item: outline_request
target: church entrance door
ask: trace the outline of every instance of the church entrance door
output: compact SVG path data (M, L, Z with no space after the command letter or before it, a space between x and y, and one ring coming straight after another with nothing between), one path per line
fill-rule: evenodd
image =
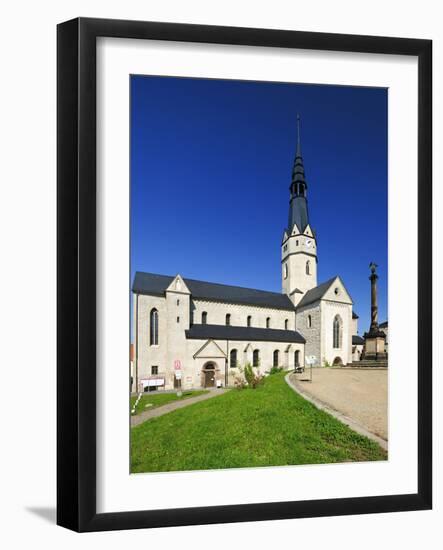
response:
M204 387L206 388L215 387L215 366L213 363L209 363L207 364L206 364L203 370L204 380Z

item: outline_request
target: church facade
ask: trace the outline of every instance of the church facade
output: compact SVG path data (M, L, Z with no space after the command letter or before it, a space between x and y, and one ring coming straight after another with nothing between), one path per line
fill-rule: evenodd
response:
M275 366L289 370L305 366L305 356L312 356L315 366L347 364L358 358L361 338L357 336L357 316L353 311L353 302L341 278L336 276L318 285L317 278L317 237L308 215L307 184L301 150L299 124L298 120L297 148L291 178L288 222L281 243L281 260L282 292L278 293L188 279L181 274L170 276L137 272L133 282L133 313L134 343L133 366L131 374L132 391L146 391L156 389L172 389L180 385L183 389L216 386L232 386L241 369L249 362L259 373L265 373Z

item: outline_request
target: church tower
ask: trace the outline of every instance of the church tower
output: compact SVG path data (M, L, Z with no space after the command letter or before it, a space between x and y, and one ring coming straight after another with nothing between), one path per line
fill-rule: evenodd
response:
M297 144L290 188L289 216L287 228L284 233L282 245L282 292L288 295L296 306L305 292L317 286L317 246L315 234L309 223L307 196L307 185L301 151L300 132L300 118L297 114Z

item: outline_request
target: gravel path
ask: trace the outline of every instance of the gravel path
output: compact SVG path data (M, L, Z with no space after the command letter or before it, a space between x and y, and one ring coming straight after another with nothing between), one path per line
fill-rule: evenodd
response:
M387 405L388 393L388 374L387 369L315 368L312 375L313 381L309 382L309 369L303 374L291 374L289 380L296 390L312 400L317 405L324 405L341 420L350 425L346 420L351 420L365 429L387 443L388 437L388 428L387 421L388 409Z
M152 418L163 415L180 408L221 395L229 390L221 389L211 389L208 393L202 394L195 397L191 397L180 401L173 401L165 405L160 406L151 410L144 411L137 415L131 416L131 427L138 425Z

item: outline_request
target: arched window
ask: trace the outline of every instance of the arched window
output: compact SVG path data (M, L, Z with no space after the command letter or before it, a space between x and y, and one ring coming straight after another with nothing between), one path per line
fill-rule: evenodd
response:
M288 319L285 319L284 326L286 331L287 329L288 331Z
M207 324L207 312L205 311L201 313L203 314L202 315L201 320L202 324Z
M312 319L311 315L308 315L307 320L307 327L310 328L312 327Z
M342 321L340 316L336 315L333 322L333 348L339 349L342 345Z
M247 318L247 326L250 327L251 327L251 324L252 318L253 317L249 316Z
M298 350L296 350L294 354L294 365L295 367L299 367L300 365L300 351Z
M266 320L266 328L270 328L270 317L267 317Z
M286 263L284 265L284 278L285 280L288 276L288 267Z
M151 310L150 315L150 345L158 345L158 310L154 308L154 309Z
M309 259L306 263L306 274L309 275L310 275L310 263Z
M231 323L231 316L230 314L226 314L225 321L225 323L228 327Z
M253 367L258 367L260 362L259 351L258 349L257 349L253 351Z
M279 350L275 350L273 353L273 365L274 367L278 367L279 365Z
M236 368L237 366L237 351L236 349L232 349L230 352L230 368Z

